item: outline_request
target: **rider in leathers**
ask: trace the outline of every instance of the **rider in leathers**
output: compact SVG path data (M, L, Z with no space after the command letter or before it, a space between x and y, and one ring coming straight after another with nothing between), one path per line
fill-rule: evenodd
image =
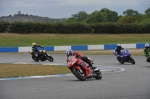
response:
M149 57L150 48L149 43L146 43L145 46L144 50L144 54L146 58L146 61L149 62L150 62L149 58L150 56Z
M118 60L121 58L120 55L121 50L124 50L124 48L122 48L120 44L117 44L117 47L115 49L115 55L116 55Z
M44 48L42 46L38 45L34 42L32 44L32 54L33 56L36 52L39 53L39 50L36 48L39 47Z
M76 56L76 57L81 59L88 64L91 69L95 69L96 68L91 65L93 64L91 60L91 59L87 57L82 54L81 54L78 52L74 52L71 50L67 50L66 53L67 57L66 61L68 62L69 58L69 56Z
M115 48L115 52L116 56L119 56L122 49L123 50L125 49L123 48L122 48L120 44L117 44L117 48Z

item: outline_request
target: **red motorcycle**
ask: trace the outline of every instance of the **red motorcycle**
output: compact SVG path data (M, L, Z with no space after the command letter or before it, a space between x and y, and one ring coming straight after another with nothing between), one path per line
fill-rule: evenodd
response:
M71 56L73 57L70 57L68 63L67 62L68 66L67 64L68 67L71 71L79 80L84 81L87 79L91 78L100 79L102 78L102 74L100 70L98 69L92 69L87 65L89 64L87 64L79 58L76 58L75 56ZM80 65L78 64L82 64L82 66Z

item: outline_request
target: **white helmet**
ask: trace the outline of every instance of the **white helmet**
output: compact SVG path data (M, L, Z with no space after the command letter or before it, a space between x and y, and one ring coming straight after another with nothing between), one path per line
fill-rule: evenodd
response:
M121 47L121 44L117 44L117 47Z
M146 42L145 47L149 47L149 43L147 43Z
M34 42L33 41L32 46L38 45Z

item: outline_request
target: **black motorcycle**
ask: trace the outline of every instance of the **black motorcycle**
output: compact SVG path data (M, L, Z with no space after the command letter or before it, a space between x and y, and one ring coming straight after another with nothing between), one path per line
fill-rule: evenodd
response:
M41 51L33 53L34 52L29 52L29 53L32 57L32 59L36 62L40 61L38 60L44 61L49 60L51 62L55 61L54 60L52 56L48 54L47 53L45 49L43 48Z

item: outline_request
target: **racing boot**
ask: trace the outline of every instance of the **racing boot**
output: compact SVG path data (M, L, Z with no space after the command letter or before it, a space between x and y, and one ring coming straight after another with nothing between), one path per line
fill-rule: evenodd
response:
M146 57L146 61L149 62L150 62L149 59L149 57Z
M97 68L96 67L92 67L94 66L90 63L88 63L90 68L93 70Z

